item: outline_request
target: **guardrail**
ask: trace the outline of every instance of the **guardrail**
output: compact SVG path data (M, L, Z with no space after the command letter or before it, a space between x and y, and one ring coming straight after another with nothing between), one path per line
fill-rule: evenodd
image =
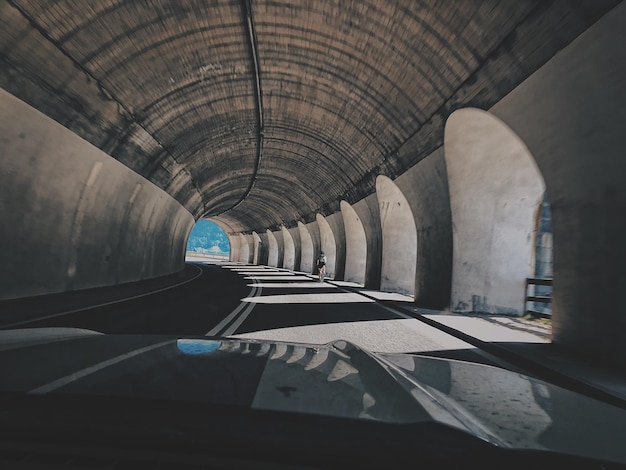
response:
M187 251L186 253L186 257L192 257L201 258L209 260L214 260L225 261L229 260L230 255L228 254L205 253L197 252L193 252Z
M551 306L552 299L551 295L552 279L538 278L527 278L525 286L525 305L526 313L537 316L550 317L551 312L533 310L528 308L528 304L529 302L545 304ZM529 295L529 287L531 286L550 286L550 291L549 295L536 295L536 287L533 287L533 292Z

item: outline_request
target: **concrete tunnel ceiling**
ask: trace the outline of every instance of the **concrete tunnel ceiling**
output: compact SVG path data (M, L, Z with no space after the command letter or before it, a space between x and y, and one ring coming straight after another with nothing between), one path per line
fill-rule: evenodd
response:
M257 233L314 221L317 213L327 215L339 211L342 199L352 204L374 192L378 174L393 179L442 145L445 120L455 110L466 106L488 109L613 7L618 1L398 1L209 1L101 1L97 2L10 0L0 5L0 86L45 113L169 193L197 218L212 218L235 232Z

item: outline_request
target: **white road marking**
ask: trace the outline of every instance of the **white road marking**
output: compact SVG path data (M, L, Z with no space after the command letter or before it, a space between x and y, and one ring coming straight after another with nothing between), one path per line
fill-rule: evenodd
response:
M144 297L168 290L190 282L198 278L203 274L203 270L196 266L199 271L197 275L191 278L176 284L142 294L115 300L95 305L92 305L58 313L13 323L0 325L0 328L9 328L38 321L49 319L97 308L132 300Z
M75 381L130 358L140 355L151 350L157 349L167 344L173 343L177 340L168 340L159 343L138 349L121 355L99 363L53 381L29 391L30 394L45 394L69 384Z
M241 302L233 311L212 329L204 335L207 336L226 336L233 333L249 315L256 305L256 302ZM262 289L258 284L257 280L254 276L250 276L253 282L253 286L247 298L253 298L261 295ZM232 321L231 325L227 327Z

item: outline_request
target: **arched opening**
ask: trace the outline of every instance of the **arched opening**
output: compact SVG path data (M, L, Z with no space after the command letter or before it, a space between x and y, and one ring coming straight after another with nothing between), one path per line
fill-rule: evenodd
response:
M552 310L551 306L553 269L552 261L553 257L553 245L552 222L551 210L547 195L545 192L543 199L537 212L537 217L536 240L534 248L535 259L534 274L534 278L539 281L533 285L533 290L528 292L528 294L541 299L550 299L550 301L534 301L531 305L527 306L531 311L540 315L547 316L551 315Z
M327 221L321 214L317 214L316 217L320 233L320 241L321 249L325 254L327 258L326 273L326 278L334 278L336 261L336 243L332 229Z
M298 226L299 230L301 251L300 270L302 272L309 273L313 272L314 250L313 241L308 229L302 222L298 222Z
M376 178L376 192L379 204L382 238L381 290L385 291L396 292L413 295L415 291L416 272L417 235L415 222L409 204L402 192L390 178L381 175Z
M356 212L349 203L345 201L341 201L340 206L344 224L346 241L346 255L345 272L344 277L346 281L358 283L364 285L365 279L367 256L367 243L365 231L362 223Z
M277 267L278 265L278 257L279 253L277 240L272 232L267 228L266 232L269 245L268 260L268 266Z
M486 111L468 108L455 111L446 122L444 141L445 159L448 173L453 235L453 265L451 307L454 312L524 315L526 309L524 292L527 278L532 277L536 223L536 211L545 191L543 179L532 156L522 141L501 121Z
M284 226L282 226L281 229L284 245L284 249L283 268L291 270L294 270L295 266L295 247L293 239L288 229Z
M239 232L240 247L240 251L239 262L246 263L246 264L250 263L250 246L247 239L245 235Z
M199 256L219 260L228 260L230 256L231 248L230 242L227 235L219 225L207 219L199 219L192 229L188 238L186 251L188 259L191 256Z

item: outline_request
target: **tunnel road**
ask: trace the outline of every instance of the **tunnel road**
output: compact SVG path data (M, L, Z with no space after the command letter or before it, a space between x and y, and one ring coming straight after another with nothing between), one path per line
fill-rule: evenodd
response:
M36 303L34 299L1 302L0 328L72 327L93 330L108 334L158 334L188 336L226 336L265 340L320 344L342 339L376 352L415 352L492 364L513 368L494 357L457 338L407 315L392 306L403 300L410 305L411 298L397 294L379 293L379 300L350 283L320 282L313 275L264 266L255 266L238 263L194 262L186 263L186 277L168 285L154 285L151 290L137 292L112 289L89 296L90 291L48 297ZM87 297L87 305L76 306L81 296Z

